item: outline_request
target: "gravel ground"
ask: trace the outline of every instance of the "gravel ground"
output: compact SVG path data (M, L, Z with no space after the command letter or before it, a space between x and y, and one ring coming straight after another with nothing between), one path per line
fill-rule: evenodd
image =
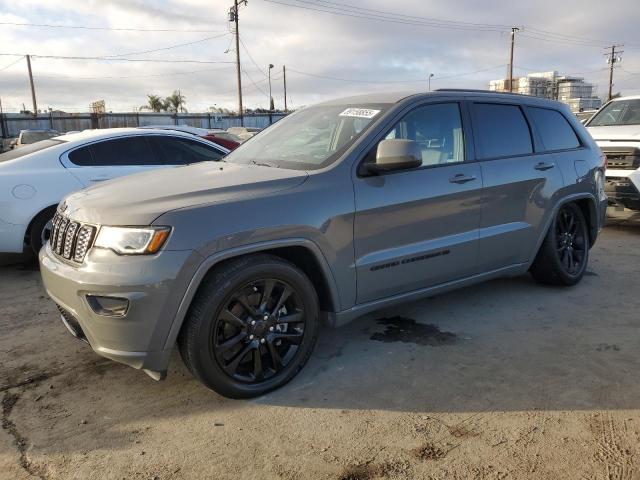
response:
M589 271L579 286L568 289L543 287L525 277L496 281L364 317L339 330L325 329L311 361L296 379L282 389L250 402L224 399L195 382L175 354L167 381L156 383L142 373L98 357L86 345L72 339L59 321L54 305L46 297L35 265L0 266L0 396L2 400L2 429L0 433L0 479L44 478L239 479L307 479L362 480L379 478L490 479L640 479L640 329L640 215L615 214L592 251Z

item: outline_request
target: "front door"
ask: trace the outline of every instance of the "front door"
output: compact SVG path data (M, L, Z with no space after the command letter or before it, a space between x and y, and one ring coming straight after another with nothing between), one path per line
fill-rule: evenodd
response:
M468 161L465 155L465 138L460 104L456 102L421 105L408 113L383 137L411 139L417 141L422 151L422 167L374 176L357 176L354 180L356 209L354 231L354 242L357 278L357 302L362 303L424 288L473 275L477 272L478 236L482 182L480 168L477 163ZM369 154L365 161L372 161L376 156Z

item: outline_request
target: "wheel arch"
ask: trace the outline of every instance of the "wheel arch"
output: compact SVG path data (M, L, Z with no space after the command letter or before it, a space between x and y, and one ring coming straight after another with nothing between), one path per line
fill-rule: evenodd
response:
M172 348L176 341L192 302L207 275L224 264L244 256L258 254L270 254L286 260L292 263L302 270L309 278L317 291L320 304L320 310L329 314L340 310L340 298L336 283L328 263L319 247L311 240L300 238L290 239L266 242L238 247L216 253L204 259L196 270L182 299L165 343L164 348L168 349Z
M44 208L43 208L34 215L32 217L25 231L24 240L24 247L30 247L30 236L33 224L38 217L45 212L51 209L52 213L52 218L58 204L50 205Z

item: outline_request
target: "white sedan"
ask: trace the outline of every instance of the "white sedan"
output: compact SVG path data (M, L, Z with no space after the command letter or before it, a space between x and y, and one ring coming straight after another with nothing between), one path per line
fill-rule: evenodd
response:
M37 253L50 234L51 222L56 207L60 200L69 193L106 180L151 169L189 164L204 161L217 161L227 154L228 150L191 134L176 131L130 128L91 130L55 137L0 154L0 253L21 252L30 249Z

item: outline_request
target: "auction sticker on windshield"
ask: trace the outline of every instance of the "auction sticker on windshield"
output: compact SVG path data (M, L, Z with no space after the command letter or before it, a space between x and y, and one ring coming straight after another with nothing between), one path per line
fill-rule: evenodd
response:
M361 108L348 108L338 115L340 116L349 117L364 118L371 119L380 112L380 110Z

